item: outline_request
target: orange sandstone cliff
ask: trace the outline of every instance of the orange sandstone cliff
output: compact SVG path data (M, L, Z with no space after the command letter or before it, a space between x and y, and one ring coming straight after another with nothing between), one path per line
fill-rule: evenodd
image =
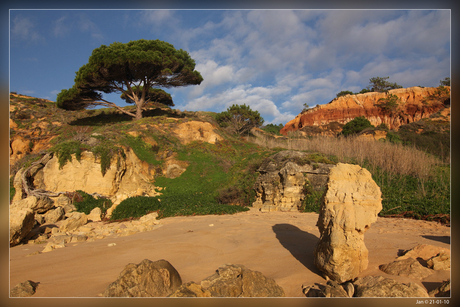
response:
M298 115L292 120L287 123L281 131L282 135L286 135L292 131L296 131L304 127L311 126L323 126L334 122L345 124L357 117L364 116L375 126L385 123L391 129L397 130L402 125L417 121L427 117L450 104L450 87L445 87L446 92L439 94L439 88L432 87L428 88L415 87L391 90L387 93L375 92L371 92L362 94L348 95L333 99L332 101L324 105L319 105ZM380 98L388 98L389 94L396 95L400 101L396 112L387 112L378 106Z

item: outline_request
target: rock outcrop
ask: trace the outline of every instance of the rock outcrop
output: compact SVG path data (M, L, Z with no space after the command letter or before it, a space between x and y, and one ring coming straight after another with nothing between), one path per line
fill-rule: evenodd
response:
M430 88L410 87L412 88L396 89L388 91L388 93L372 92L354 95L348 95L337 98L324 105L319 105L300 114L294 119L289 121L281 131L282 134L286 135L291 131L296 131L308 126L321 126L333 123L345 124L357 117L364 116L375 126L385 123L391 129L398 129L401 125L411 123L430 116L445 107L445 104L450 103L450 97L446 95L440 97L436 95L438 88ZM399 112L392 114L383 111L382 108L378 107L379 99L383 98L387 98L389 94L395 95L401 100ZM450 87L445 87L448 91L450 94Z
M298 211L305 196L305 184L309 184L315 189L320 189L325 186L329 170L333 166L332 164L316 163L309 160L307 153L296 151L282 151L266 159L258 170L260 174L254 186L256 197L253 207L265 212L274 211Z
M242 265L227 264L218 268L216 273L201 281L199 285L193 282L182 285L175 293L171 294L171 297L285 297L284 290L272 279L266 277L260 272L251 270Z
M29 297L35 294L37 288L39 284L39 283L31 281L32 280L28 280L26 281L18 284L13 288L11 289L10 293L10 297Z
M10 246L13 246L18 244L29 234L33 227L35 223L34 214L33 210L29 208L24 209L22 208L10 210L9 220Z
M381 276L368 276L361 278L357 278L353 283L355 290L355 296L358 297L428 297L428 294L425 289L421 286L415 283L407 283L409 284L400 283L395 280Z
M112 157L110 166L103 176L100 159L96 158L92 152L82 152L80 162L73 154L72 159L60 168L58 159L55 155L34 177L34 185L38 188L54 192L61 192L81 190L89 194L96 193L111 197L117 194L144 195L153 196L158 194L151 182L154 178L155 173L153 169L149 168L149 165L138 159L132 150L125 150L125 158L120 155Z
M368 266L368 251L364 243L364 234L369 228L371 224L377 220L377 216L382 208L380 189L373 180L370 172L357 165L339 163L330 170L326 193L323 198L317 223L320 233L320 240L315 250L315 264L329 278L340 283L354 278Z
M129 263L120 274L117 280L109 285L103 294L104 297L165 297L171 294L181 286L182 280L176 269L166 260L159 260L154 262L147 259L145 259L138 264Z
M183 144L187 144L194 141L200 141L209 143L214 144L218 141L223 140L221 136L215 132L216 128L209 122L193 121L188 122L182 123L173 129L172 130L179 138Z
M431 275L434 271L422 266L416 259L412 258L407 258L402 260L397 260L393 262L383 265L379 265L379 269L387 274L391 275L404 276L409 277L415 279L422 279Z

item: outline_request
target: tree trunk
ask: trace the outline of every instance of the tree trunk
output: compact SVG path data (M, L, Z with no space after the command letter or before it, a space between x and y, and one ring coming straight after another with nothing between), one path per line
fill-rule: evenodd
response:
M141 98L141 100L135 102L136 104L136 113L134 119L134 120L138 120L142 118L142 114L143 110L142 110L144 103L144 102Z

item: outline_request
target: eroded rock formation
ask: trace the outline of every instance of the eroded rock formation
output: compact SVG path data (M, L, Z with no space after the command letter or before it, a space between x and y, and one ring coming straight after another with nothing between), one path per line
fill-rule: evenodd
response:
M304 127L315 126L324 126L335 122L341 124L345 124L357 117L364 116L375 126L385 123L391 129L398 129L401 125L411 123L427 117L445 107L445 104L450 103L450 99L447 94L441 97L436 96L437 88L430 88L413 87L409 88L390 90L388 93L372 92L354 95L348 95L337 98L324 105L319 105L296 116L296 118L288 122L280 132L286 136L290 131L296 131ZM379 100L387 98L389 94L395 95L402 101L399 105L399 110L393 114L386 112L378 106ZM445 87L448 91L450 94L450 87ZM436 97L432 99L429 97Z
M368 266L368 251L364 243L364 234L369 228L371 224L377 220L377 215L382 208L380 189L373 180L370 172L357 165L339 163L330 170L326 193L321 204L317 225L320 232L320 240L315 250L315 265L331 279L340 283L354 278Z
M298 211L300 208L305 197L305 185L307 182L315 189L321 189L326 183L329 170L333 165L332 164L316 163L309 160L307 153L296 151L282 151L266 159L258 170L260 174L254 186L256 194L256 200L252 206L266 212L273 211Z

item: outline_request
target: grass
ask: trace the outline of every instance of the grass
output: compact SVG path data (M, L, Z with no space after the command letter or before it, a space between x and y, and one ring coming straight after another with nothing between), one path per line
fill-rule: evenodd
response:
M382 207L381 216L402 216L420 219L450 221L450 165L445 163L440 159L423 151L419 150L414 146L405 146L400 143L368 141L353 137L344 138L320 137L314 137L305 139L277 139L273 138L261 139L252 139L252 141L271 147L284 147L289 149L320 153L327 155L330 161L360 165L370 171L374 180L382 190ZM318 212L322 196L321 192L314 191L306 186L306 197L303 203L303 211L308 212Z
M78 190L73 193L67 193L67 195L72 201L78 212L82 212L88 215L91 211L97 207L101 209L102 215L104 215L108 208L112 207L112 203L110 199L102 198L97 199L81 190Z

